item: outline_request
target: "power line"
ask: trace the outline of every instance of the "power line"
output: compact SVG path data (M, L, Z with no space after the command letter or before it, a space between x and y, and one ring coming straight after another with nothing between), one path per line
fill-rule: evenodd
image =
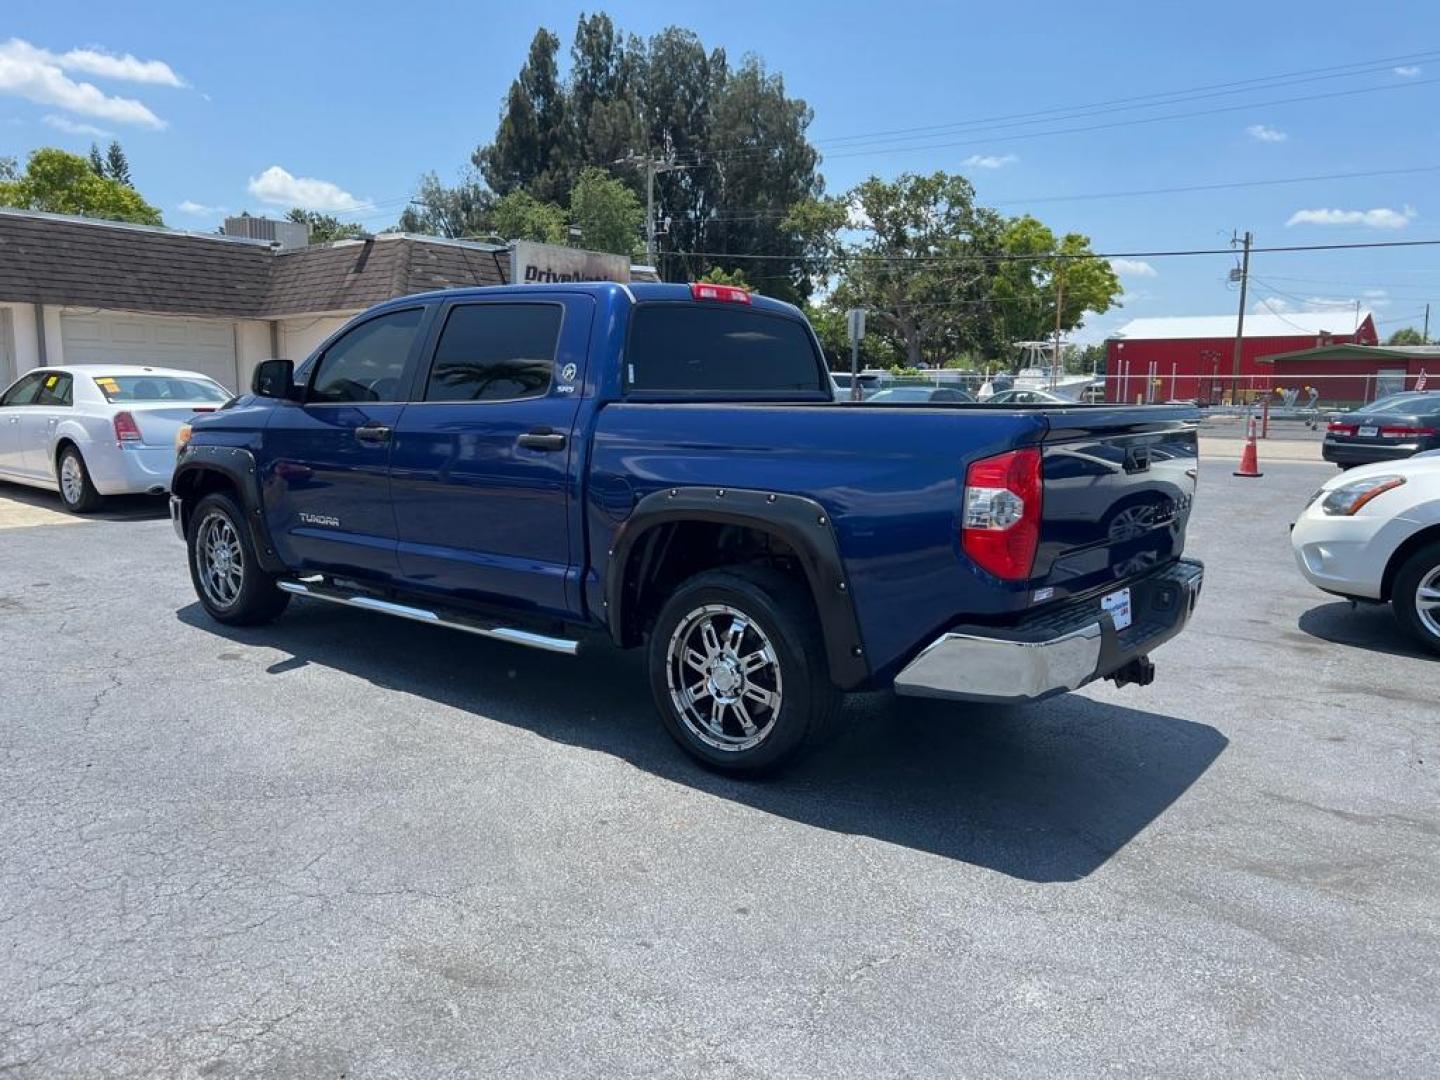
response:
M927 150L935 150L1022 141L1059 135L1083 133L1231 113L1280 105L1308 102L1419 87L1440 82L1440 78L1433 78L1285 98L1147 117L1138 117L1102 123L1054 129L1046 131L947 142L899 143L852 151L829 154L825 160ZM757 150L753 156L767 157L769 150ZM737 151L731 159L744 156L745 151Z
M1336 77L1370 73L1371 68L1377 71L1395 64L1428 60L1440 53L1432 51L1290 72L1267 76L1202 85L1185 89L1110 99L1077 105L925 126L833 137L827 140L817 140L816 145L871 139L883 136L893 136L1037 117L1132 103L1131 108L1142 107L1144 102L1161 103L1157 99L1174 98L1211 91L1245 92L1234 88L1247 87L1266 89L1255 85L1299 78L1303 76ZM1344 72L1338 76L1325 73Z
M1234 255L1234 250L1228 248L1211 248L1075 253L1053 252L1024 255L999 252L949 255L873 255L858 253L842 253L826 255L784 254L747 254L732 252L669 251L661 255L742 260L783 260L793 262L865 262L929 264L955 262L1062 261L1085 259L1155 258ZM1251 247L1252 253L1279 253L1433 247L1440 246L1440 239L1421 240L1262 246Z

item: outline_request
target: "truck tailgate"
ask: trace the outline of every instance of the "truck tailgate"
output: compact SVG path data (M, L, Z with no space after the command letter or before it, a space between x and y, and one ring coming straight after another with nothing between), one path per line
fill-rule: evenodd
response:
M1198 476L1197 410L1181 406L1082 408L1048 410L1049 429L1042 441L1043 506L1040 535L1033 571L1035 589L1053 589L1054 599L1097 591L1171 561L1181 555Z

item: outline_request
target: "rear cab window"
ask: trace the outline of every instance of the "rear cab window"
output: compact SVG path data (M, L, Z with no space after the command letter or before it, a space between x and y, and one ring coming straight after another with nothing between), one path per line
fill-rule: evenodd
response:
M807 325L802 320L734 303L681 302L643 302L633 309L625 357L624 381L627 394L644 396L648 394L735 397L780 397L803 400L833 400L829 376Z
M144 374L96 376L93 381L108 403L167 402L223 404L231 397L229 391L214 381L201 377L195 377Z

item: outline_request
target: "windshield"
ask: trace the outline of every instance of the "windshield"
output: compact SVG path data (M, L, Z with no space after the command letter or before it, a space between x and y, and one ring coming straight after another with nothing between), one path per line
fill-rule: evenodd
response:
M94 381L109 403L132 402L162 402L223 404L231 397L230 393L218 383L200 376L163 376L147 375L121 375L96 377Z

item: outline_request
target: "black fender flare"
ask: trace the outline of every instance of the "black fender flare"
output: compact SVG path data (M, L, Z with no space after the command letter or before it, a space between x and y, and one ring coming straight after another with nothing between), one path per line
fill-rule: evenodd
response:
M656 491L642 498L615 534L606 565L605 602L608 627L617 645L625 645L625 570L637 543L655 527L669 522L702 521L750 527L776 535L795 551L812 592L820 622L832 681L843 690L863 685L871 673L832 521L822 505L809 497L752 490L708 487L679 487Z
M246 448L190 444L183 449L171 481L171 493L182 500L180 523L187 535L194 491L200 487L205 474L218 474L226 479L238 494L258 561L263 569L270 573L283 573L288 569L278 556L264 516L260 480L254 455Z

